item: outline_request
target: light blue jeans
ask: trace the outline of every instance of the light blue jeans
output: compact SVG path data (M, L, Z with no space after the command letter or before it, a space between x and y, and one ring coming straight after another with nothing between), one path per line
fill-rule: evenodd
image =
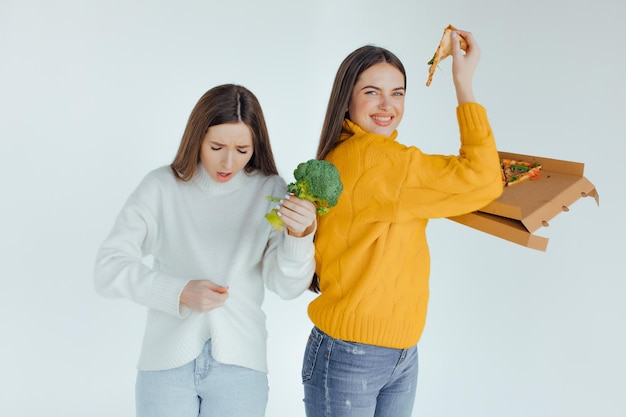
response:
M195 360L181 367L163 371L138 371L136 383L136 417L264 417L268 398L268 379L265 373L238 366L221 364L214 360L210 353L210 339L205 345L203 351Z
M333 338L314 327L308 340L303 361L302 374L305 408L307 417L411 417L416 391L418 368L417 346L407 349L395 349L349 342Z

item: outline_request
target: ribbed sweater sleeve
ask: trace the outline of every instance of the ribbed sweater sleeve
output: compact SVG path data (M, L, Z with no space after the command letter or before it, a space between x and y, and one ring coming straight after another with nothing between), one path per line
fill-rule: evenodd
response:
M461 145L458 155L427 155L414 147L409 147L406 152L408 156L403 162L404 173L398 188L397 222L412 218L438 218L458 215L482 208L500 195L502 191L499 159L493 133L488 121L485 109L477 103L466 103L458 106L456 112L459 125Z
M300 238L291 236L284 230L281 237L277 232L270 239L267 252L263 265L263 275L265 284L270 291L274 292L284 299L292 299L300 295L309 287L315 267L313 237L314 233Z
M95 290L103 296L110 298L125 298L152 309L158 310L179 317L187 316L189 309L179 309L179 299L183 289L190 279L170 275L149 267L142 260L152 252L155 238L159 233L159 227L148 207L157 207L158 186L152 177L148 176L129 198L117 218L109 235L99 248L94 271Z

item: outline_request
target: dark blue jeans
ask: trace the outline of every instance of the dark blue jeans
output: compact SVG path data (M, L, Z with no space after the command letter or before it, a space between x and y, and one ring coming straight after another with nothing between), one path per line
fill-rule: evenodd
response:
M418 369L417 346L407 349L395 349L349 342L333 338L314 327L309 337L303 361L302 374L305 408L307 417L411 417L416 389Z

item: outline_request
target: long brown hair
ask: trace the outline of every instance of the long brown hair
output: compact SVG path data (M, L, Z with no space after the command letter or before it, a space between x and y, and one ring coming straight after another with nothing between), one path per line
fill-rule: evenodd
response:
M170 166L173 172L179 179L186 181L190 180L196 171L199 162L202 143L209 127L222 124L243 122L251 129L253 140L253 156L244 168L245 172L260 171L266 175L277 175L278 172L270 144L269 136L261 106L255 95L245 87L233 84L223 84L208 90L199 100L191 112L176 155Z
M374 65L380 63L388 63L394 66L403 74L405 82L404 86L406 89L406 74L403 64L396 55L384 48L370 45L366 45L357 49L347 56L341 64L337 72L332 89L321 134L317 152L317 159L323 159L337 146L342 127L343 119L349 118L348 109L354 88L362 72Z
M398 69L403 74L405 82L404 86L406 90L406 71L400 59L394 54L385 48L370 45L366 45L357 49L347 56L341 64L337 72L331 92L317 150L317 159L323 159L338 145L344 119L349 118L348 109L355 85L363 72L374 65L380 63L389 63ZM315 273L309 289L316 293L320 293L319 278Z

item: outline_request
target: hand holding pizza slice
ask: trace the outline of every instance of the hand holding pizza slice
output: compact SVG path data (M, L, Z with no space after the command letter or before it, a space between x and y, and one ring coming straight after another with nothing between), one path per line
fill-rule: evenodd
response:
M439 62L447 57L452 55L453 49L453 45L452 32L457 31L457 28L452 25L448 25L444 30L441 40L433 57L427 64L430 65L429 74L426 86L430 86L435 71ZM457 36L458 41L462 50L467 52L468 44L461 36Z

